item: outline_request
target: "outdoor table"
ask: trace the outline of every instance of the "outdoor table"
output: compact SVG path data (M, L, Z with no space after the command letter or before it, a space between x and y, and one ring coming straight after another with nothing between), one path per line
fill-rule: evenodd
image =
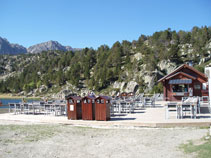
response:
M131 113L134 111L134 103L130 100L116 100L115 102L114 100L112 107L113 105L114 110L113 108L114 112L120 113L118 114L126 112Z
M130 100L123 100L125 101L120 101L119 108L119 113L124 112L132 113L134 111L133 106L133 102Z
M58 116L58 112L60 115L66 115L67 114L66 111L67 111L66 108L66 104L55 104L54 106L54 110L55 114L54 112L55 116Z
M176 112L176 118L179 118L180 117L179 112L179 108L178 103L180 102L170 102L166 104L165 109L166 107L166 113L165 111L166 116L165 114L167 120L169 117L169 112L173 110L177 111Z
M190 111L191 113L191 118L192 118L196 119L197 105L197 98L189 98L187 99L183 102L178 103L177 105L177 109L179 113L177 114L179 114L179 118L183 118L183 114L185 110L186 113L186 111Z

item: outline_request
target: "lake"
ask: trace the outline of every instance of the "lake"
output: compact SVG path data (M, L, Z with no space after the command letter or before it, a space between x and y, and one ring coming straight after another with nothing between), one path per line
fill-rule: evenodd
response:
M3 106L0 106L0 108L8 108L8 103L19 103L19 102L22 102L22 99L12 99L10 98L10 99L7 99L7 98L0 98L0 100L1 101ZM35 101L35 100L31 99L30 100L27 100L27 102L32 102ZM36 100L36 101L38 101Z

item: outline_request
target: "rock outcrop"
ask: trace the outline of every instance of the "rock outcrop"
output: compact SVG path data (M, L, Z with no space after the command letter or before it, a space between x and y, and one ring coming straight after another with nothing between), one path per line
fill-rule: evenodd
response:
M168 60L163 60L158 63L158 67L159 67L161 71L166 71L166 74L168 74L174 71L177 66L176 64L171 62Z
M13 55L17 54L26 53L27 51L28 50L24 47L20 45L16 44L11 44L7 39L3 38L0 37L0 54L8 54Z
M136 91L138 87L136 87L140 85L138 83L134 81L131 81L127 83L127 88L126 86L125 92L129 93L130 92L136 92Z

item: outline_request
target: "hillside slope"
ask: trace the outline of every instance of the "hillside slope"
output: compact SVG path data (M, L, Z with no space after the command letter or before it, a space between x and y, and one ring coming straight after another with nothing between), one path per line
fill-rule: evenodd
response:
M66 52L62 51L49 51L35 54L31 54L12 56L0 56L0 72L1 76L0 81L0 92L5 93L16 93L30 95L50 95L57 94L60 92L75 92L81 94L86 93L90 90L95 91L97 94L102 93L112 95L123 91L140 93L143 92L162 92L162 86L156 83L158 79L174 70L179 65L192 61L196 69L203 72L205 66L210 64L211 60L211 27L195 27L189 32L182 31L176 32L169 29L155 33L151 36L141 35L138 40L117 42L110 48L105 45L100 46L97 50L90 48L86 48L80 51L71 52L71 51Z

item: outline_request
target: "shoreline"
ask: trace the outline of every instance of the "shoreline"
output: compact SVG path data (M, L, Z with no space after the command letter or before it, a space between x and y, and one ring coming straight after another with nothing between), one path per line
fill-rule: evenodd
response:
M0 94L0 99L24 99L22 98L29 99L41 99L41 97L34 97L20 96L15 96L12 94Z

